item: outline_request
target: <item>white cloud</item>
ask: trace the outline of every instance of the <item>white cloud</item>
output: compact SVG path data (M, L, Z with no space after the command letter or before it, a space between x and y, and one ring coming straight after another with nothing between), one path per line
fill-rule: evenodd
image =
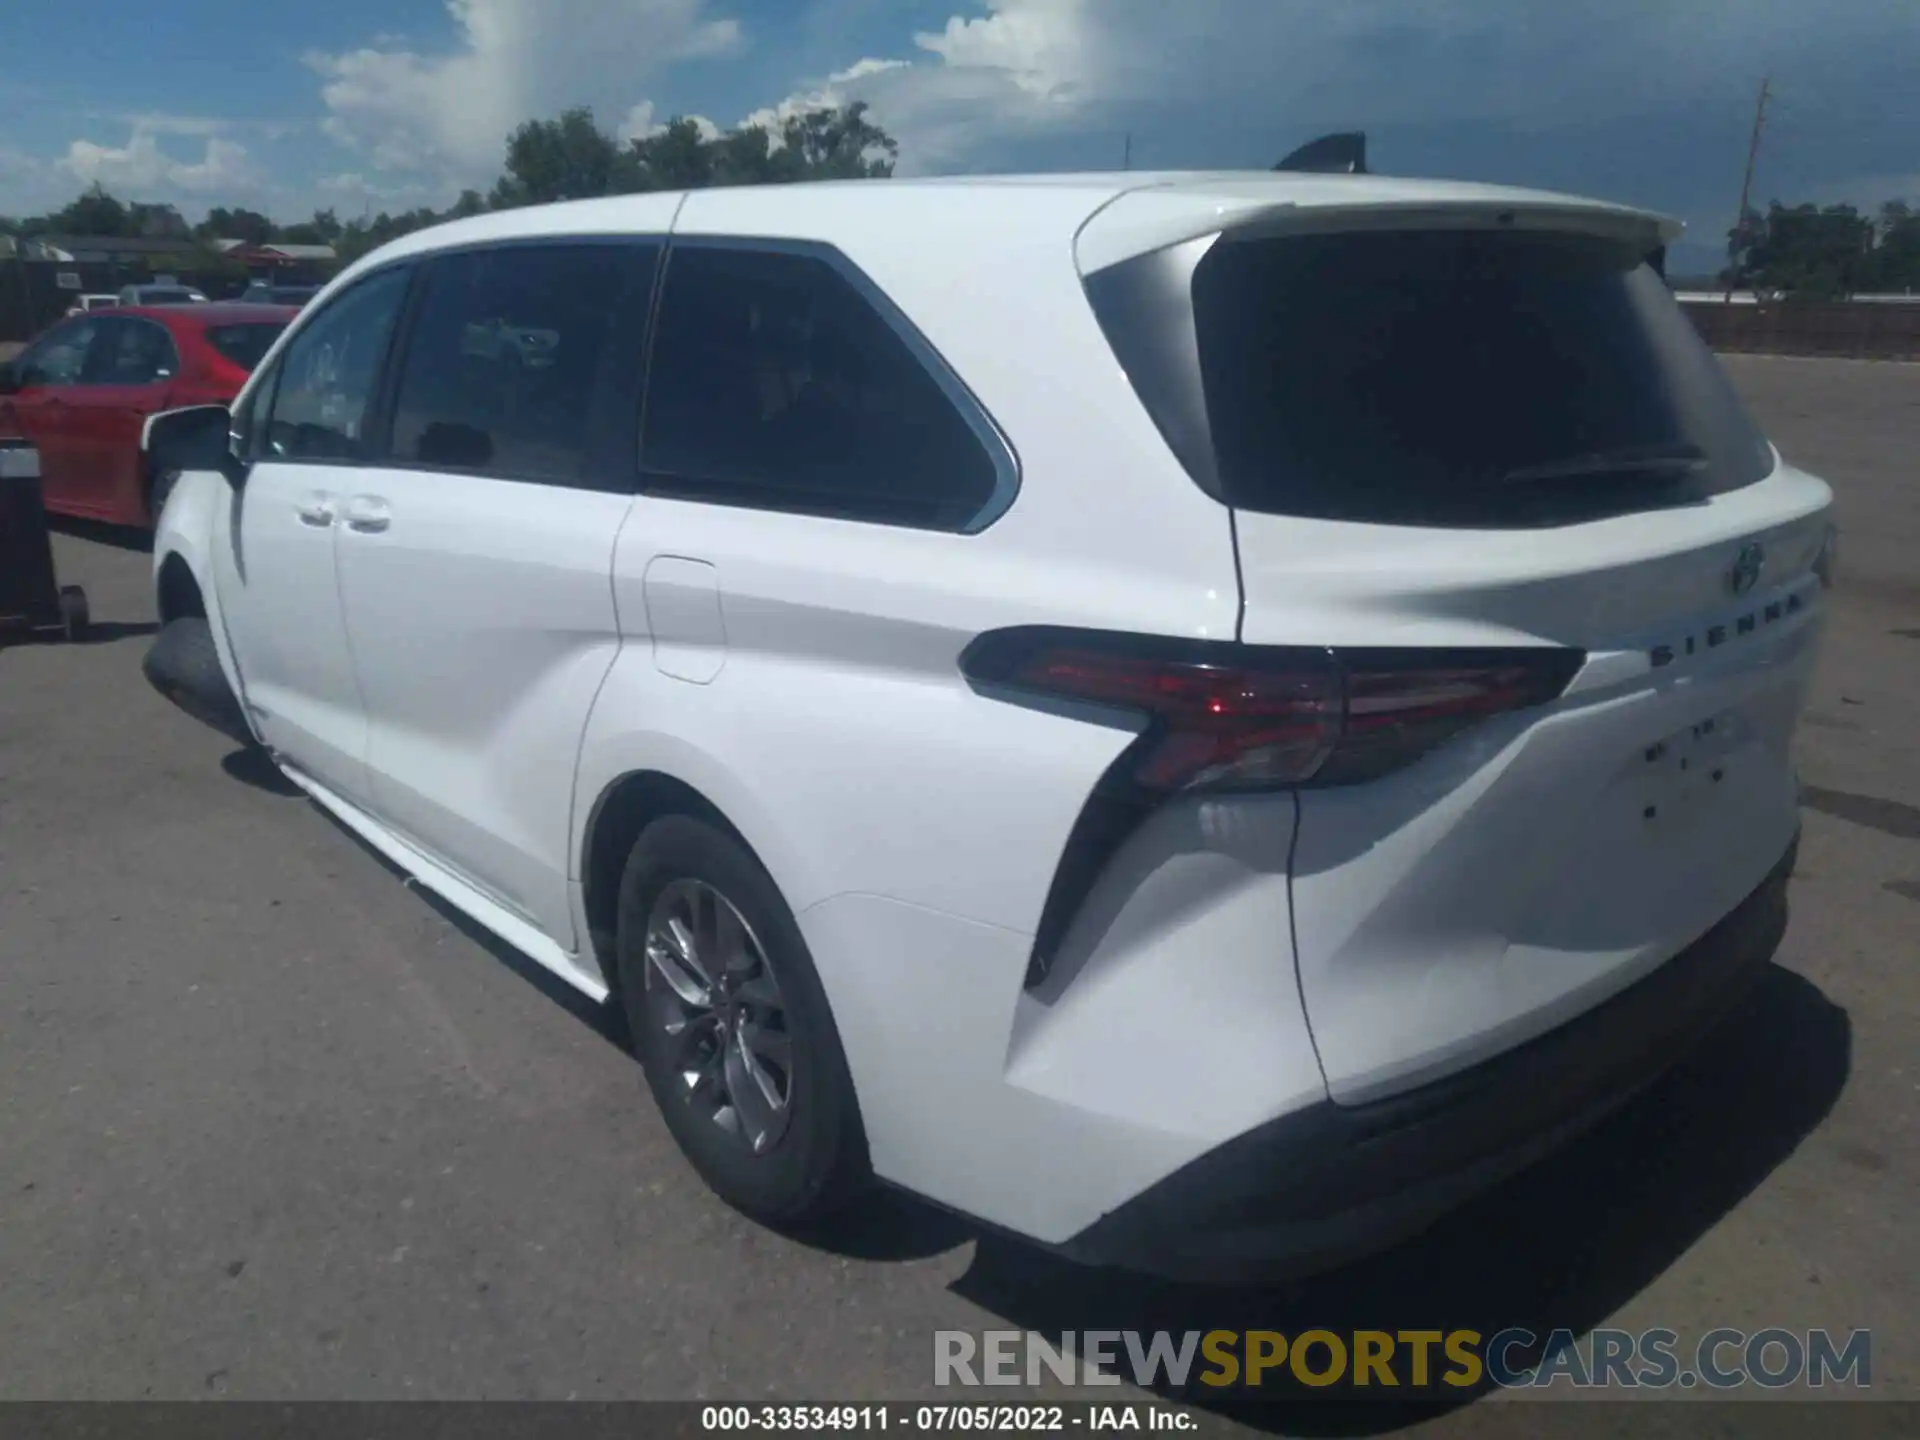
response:
M0 213L16 216L43 212L55 203L56 187L51 184L50 166L41 158L0 143Z
M0 144L0 180L11 182L16 180L37 177L45 166L39 158Z
M200 160L180 159L161 148L156 128L136 123L125 147L103 146L85 139L72 140L57 167L86 185L99 183L108 189L136 199L181 192L197 195L231 195L256 189L262 179L243 144L215 135L207 137Z
M863 58L845 69L832 73L818 86L789 95L775 105L759 108L742 118L741 126L758 126L770 130L777 137L788 119L801 116L813 110L843 106L856 99L855 90L864 91L875 77L911 68L909 62L895 59Z
M396 212L423 208L443 209L455 197L435 181L400 179L354 171L343 171L323 175L314 181L312 203L318 207L336 209L344 220L365 212Z
M635 140L644 139L663 132L667 127L667 122L656 119L656 107L652 101L643 101L632 108L616 132L622 139ZM705 116L696 114L680 117L692 122L701 137L708 140L716 138L722 133L721 127Z
M902 172L966 168L1006 136L1044 132L1085 120L1127 71L1121 40L1127 28L1089 0L993 0L987 16L952 16L942 29L913 36L920 59L866 57L747 116L744 122L778 128L785 119L811 109L866 101L883 127L902 142ZM1136 0L1101 0L1110 10L1135 9L1134 22L1163 28L1178 7L1139 4ZM1169 85L1191 85L1191 77L1167 76Z
M733 53L744 41L737 21L707 15L704 0L446 0L459 37L453 49L437 53L377 44L353 52L309 55L309 63L322 78L325 133L363 156L377 170L418 172L451 183L482 184L499 172L507 134L523 121L578 105L621 114L642 100L648 83L678 61Z
M902 170L973 169L1035 139L1130 132L1176 164L1240 163L1336 128L1496 123L1536 132L1705 105L1743 106L1764 69L1805 65L1813 52L1838 58L1898 42L1906 0L1839 0L1825 8L1795 0L1622 0L1605 7L1541 6L1534 0L1436 0L1418 7L1388 0L982 0L986 14L954 15L940 29L916 34L914 60L867 61L804 87L750 118L775 120L810 105L868 101L878 121L902 142Z
M1358 126L1375 134L1375 159L1389 168L1411 151L1424 171L1597 189L1648 202L1722 205L1727 171L1736 174L1755 82L1771 68L1786 99L1763 171L1796 194L1847 169L1896 176L1912 166L1891 123L1875 134L1863 74L1887 72L1911 34L1911 0L1616 0L1607 7L1548 6L1530 0L1106 0L953 0L950 17L915 34L872 31L902 9L892 0L800 0L818 23L861 33L844 66L794 78L791 94L742 118L773 127L807 109L864 101L898 142L903 173L1119 162L1124 132L1137 165L1263 164L1316 133ZM357 50L308 57L321 82L322 130L353 153L340 167L365 203L444 202L463 184L484 188L500 170L506 134L523 121L586 104L626 137L658 133L664 118L653 97L678 63L738 52L746 41L725 0L444 0L455 37L443 47L386 35Z
M1100 33L1086 0L1001 0L987 16L974 18L950 17L942 32L916 34L915 44L938 57L951 70L993 72L1024 93L1041 98L1070 100L1084 91L1101 58Z

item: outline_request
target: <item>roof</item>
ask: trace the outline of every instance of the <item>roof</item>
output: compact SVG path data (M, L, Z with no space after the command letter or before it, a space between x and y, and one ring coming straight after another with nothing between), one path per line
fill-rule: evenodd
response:
M174 322L185 328L202 329L215 325L257 323L286 323L299 313L298 307L224 302L209 302L186 305L140 306L114 307L109 313L115 316L134 316L152 319L163 323Z
M299 244L275 242L255 247L259 253L279 255L293 260L331 260L337 258L337 252L333 246L325 244Z
M191 237L135 237L42 235L23 242L24 247L64 253L54 254L48 258L72 260L76 254L101 253L146 255L159 254L180 255L202 250L203 246Z
M275 256L291 260L306 260L323 261L338 258L334 246L324 244L304 244L273 242L256 243L235 239L221 239L210 243L221 255Z
M698 216L698 229L714 234L722 216L733 233L779 235L871 248L893 231L960 233L997 249L1017 249L1054 234L1074 245L1086 274L1134 255L1228 229L1303 219L1354 208L1417 215L1437 209L1540 216L1545 223L1628 234L1655 247L1680 234L1678 223L1649 212L1576 196L1498 186L1369 175L1322 175L1264 171L1108 172L845 181L628 195L495 212L445 223L398 238L353 268L454 245L545 235L663 233Z

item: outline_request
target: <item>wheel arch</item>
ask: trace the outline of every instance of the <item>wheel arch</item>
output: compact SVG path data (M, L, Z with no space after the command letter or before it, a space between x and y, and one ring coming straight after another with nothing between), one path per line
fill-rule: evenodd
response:
M166 554L160 563L156 583L156 601L159 622L163 625L177 619L193 617L206 618L208 614L204 595L190 565L180 553L176 551Z
M759 850L727 813L698 787L662 769L645 768L626 771L602 787L589 810L579 849L579 872L589 943L610 986L617 982L613 945L621 876L634 843L650 823L673 814L705 820L739 842L769 876L775 873Z
M218 521L222 507L232 504L233 493L223 476L210 472L189 471L181 473L170 501L154 534L152 580L156 614L161 623L185 617L203 617L209 622L222 671L232 692L244 702L245 693L237 657L231 649L225 623L223 599L216 582L215 549L223 541Z

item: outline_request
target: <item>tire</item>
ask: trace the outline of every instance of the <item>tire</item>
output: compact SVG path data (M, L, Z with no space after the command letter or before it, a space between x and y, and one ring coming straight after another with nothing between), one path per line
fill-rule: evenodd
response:
M738 840L711 824L686 816L667 816L646 827L631 851L622 877L617 922L617 989L637 1057L670 1133L701 1177L728 1204L762 1223L784 1230L818 1221L857 1193L867 1176L866 1148L855 1093L826 997L796 921L769 875ZM669 933L668 916L679 921L701 955L694 966L678 965L683 948L666 949L666 964L678 966L679 987L667 978L667 967L649 959L648 936ZM713 959L718 952L736 956L732 980L700 988L704 971L729 969ZM710 1000L705 1009L686 1000L687 985ZM784 1078L785 1107L770 1103ZM683 1020L678 1036L667 1027L674 1014Z
M256 743L221 667L209 621L203 617L182 617L162 626L143 662L143 672L156 690L186 713L249 749Z

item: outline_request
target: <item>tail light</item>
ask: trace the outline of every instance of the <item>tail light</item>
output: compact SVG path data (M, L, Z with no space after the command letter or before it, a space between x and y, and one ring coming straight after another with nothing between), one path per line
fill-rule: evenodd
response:
M1582 651L1554 648L1391 650L1257 647L1033 627L993 632L976 640L962 657L962 673L981 692L1022 703L1091 705L1141 733L1114 776L1149 792L1263 789L1358 783L1402 768L1455 735L1489 718L1546 703L1560 695L1586 659Z

